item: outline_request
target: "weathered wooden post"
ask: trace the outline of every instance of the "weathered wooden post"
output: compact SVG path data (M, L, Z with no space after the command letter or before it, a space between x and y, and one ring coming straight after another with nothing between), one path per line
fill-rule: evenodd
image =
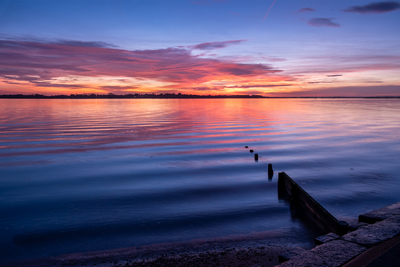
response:
M272 165L270 162L268 165L268 178L271 179L272 179L274 172L272 166Z
M259 157L257 153L253 155L255 156L254 157L255 161L258 161Z
M348 223L344 221L339 221L315 200L303 189L292 179L284 172L280 172L278 175L278 196L281 198L285 198L284 194L285 195L289 194L291 203L298 206L304 210L316 223L320 228L326 232L333 232L339 235L343 235L347 233L348 229Z

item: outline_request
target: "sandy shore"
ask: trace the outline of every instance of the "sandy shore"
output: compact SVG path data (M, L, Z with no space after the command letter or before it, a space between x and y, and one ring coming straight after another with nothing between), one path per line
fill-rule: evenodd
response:
M252 266L275 266L278 262L278 255L287 250L285 248L276 246L277 247L269 246L266 247L262 246L260 247L234 248L215 251L209 251L174 254L167 254L160 257L156 257L145 259L134 259L136 260L117 263L111 266ZM103 266L110 266L106 264Z
M30 261L13 262L4 266L100 266L104 267L119 266L211 266L247 266L251 267L260 266L266 267L278 265L278 255L289 249L281 246L261 246L259 247L235 247L216 250L188 251L185 252L172 250L166 251L139 253L136 251L115 254L107 253L83 257L79 255L69 255L53 258L41 259Z
M310 242L292 243L288 240L292 240L293 236L282 235L276 232L268 232L261 235L248 236L214 240L198 240L186 242L165 243L139 247L134 247L103 251L70 254L54 257L31 260L12 262L5 264L0 264L2 266L30 266L34 267L39 266L43 267L72 266L99 266L103 267L120 266L231 266L267 267L277 265L280 254L296 246L307 248L312 246Z

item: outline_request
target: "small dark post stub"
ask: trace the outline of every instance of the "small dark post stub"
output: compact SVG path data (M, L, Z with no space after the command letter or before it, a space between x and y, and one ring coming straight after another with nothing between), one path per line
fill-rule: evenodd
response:
M254 157L255 161L258 161L259 157L257 153L253 155L255 156Z
M272 179L274 172L272 166L272 165L270 162L268 165L268 178L271 179Z
M255 150L250 150L250 153L253 153L254 151Z
M248 148L248 146L245 146L245 148Z

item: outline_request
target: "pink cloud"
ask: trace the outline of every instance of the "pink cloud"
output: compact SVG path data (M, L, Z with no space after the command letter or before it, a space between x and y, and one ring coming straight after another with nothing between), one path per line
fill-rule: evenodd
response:
M281 70L275 69L269 65L236 63L225 60L199 57L191 54L191 50L186 48L172 48L153 50L127 50L110 47L96 43L83 43L72 41L65 41L57 43L0 40L0 77L10 82L23 81L39 87L49 87L78 88L82 85L69 85L65 83L57 83L55 79L71 76L98 77L106 76L113 77L122 77L153 80L162 82L175 83L175 87L183 87L212 80L228 79L232 80L255 77L263 77L276 76ZM238 44L244 40L204 43L196 46L201 49L221 48L231 44Z

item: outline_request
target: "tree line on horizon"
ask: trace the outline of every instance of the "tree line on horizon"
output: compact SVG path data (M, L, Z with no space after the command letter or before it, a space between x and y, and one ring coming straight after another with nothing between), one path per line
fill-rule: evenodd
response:
M400 96L361 96L357 97L351 96L352 97L344 96L286 96L274 97L258 95L200 95L176 93L162 93L158 94L152 93L138 94L140 93L131 94L133 93L128 94L120 95L112 93L104 94L85 93L83 94L57 95L49 95L51 96L40 94L30 94L26 95L22 94L4 94L0 95L0 98L21 99L106 99L141 98L386 98L384 99L393 98L400 98Z
M21 94L6 94L0 95L0 98L83 98L87 99L94 98L264 98L260 95L199 95L176 93L161 93L159 94L151 93L139 94L140 93L131 94L133 93L121 95L111 93L105 94L93 94L95 93L89 94L81 94L59 95L53 95L49 96L41 94L31 94L27 95Z

